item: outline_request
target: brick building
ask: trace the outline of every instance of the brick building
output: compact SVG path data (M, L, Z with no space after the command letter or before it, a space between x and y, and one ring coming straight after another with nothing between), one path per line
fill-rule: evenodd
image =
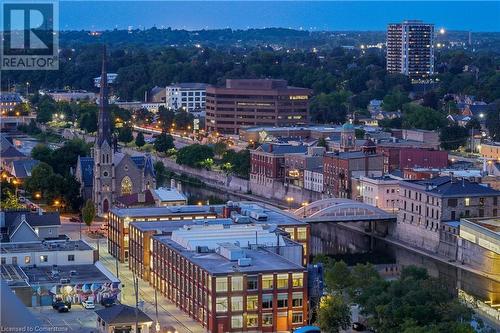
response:
M285 154L285 182L288 184L292 184L301 187L305 187L305 180L304 173L306 169L312 169L320 167L323 163L323 156L325 152L325 147L307 147L307 153L293 153Z
M225 87L208 86L206 90L206 130L210 132L218 132L226 134L238 134L240 128L246 126L289 126L304 125L308 123L309 113L309 97L312 91L305 88L289 87L286 80L254 79L227 79Z
M378 153L383 155L384 165L384 172L389 173L396 170L403 170L407 168L413 168L417 167L424 168L446 168L448 165L448 152L438 150L428 147L419 147L417 143L407 141L405 142L386 142L378 144L376 149Z
M205 227L173 231L172 236L152 236L152 259L151 284L183 311L199 322L210 332L267 332L290 331L307 323L307 272L302 266L295 264L275 253L253 243L257 232L260 244L276 244L280 238L256 228L240 228L225 229Z
M353 152L342 152L326 153L323 160L323 180L324 184L323 189L324 193L328 194L335 197L347 198L351 198L352 194L352 178L358 178L361 176L382 176L383 170L383 162L382 155L378 154L369 153L361 151L355 151Z

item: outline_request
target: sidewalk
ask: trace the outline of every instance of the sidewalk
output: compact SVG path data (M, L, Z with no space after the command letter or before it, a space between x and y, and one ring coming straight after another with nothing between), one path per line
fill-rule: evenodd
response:
M158 302L158 316L161 327L174 327L180 333L203 333L207 331L197 322L175 306L162 295L158 292L157 296ZM122 296L121 303L126 304L131 306L135 306L135 298L133 282L133 274L128 268L128 264L118 263L119 278L124 286L121 294ZM154 297L154 289L145 281L139 279L139 302L144 301L143 311L156 321L156 315ZM107 251L107 246L100 246L100 251L99 255L100 261L109 271L116 275L116 266L115 259ZM86 239L90 244L96 248L95 240Z

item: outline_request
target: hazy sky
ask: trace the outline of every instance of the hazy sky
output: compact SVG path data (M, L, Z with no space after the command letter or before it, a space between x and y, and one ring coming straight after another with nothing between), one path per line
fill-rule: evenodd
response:
M297 29L301 28L309 30L385 30L387 23L407 19L419 19L434 23L438 26L453 30L490 31L500 31L500 1L326 1L147 1L116 1L60 1L60 29L112 29L116 27L120 29L157 26L193 30L197 29L236 28L288 27Z

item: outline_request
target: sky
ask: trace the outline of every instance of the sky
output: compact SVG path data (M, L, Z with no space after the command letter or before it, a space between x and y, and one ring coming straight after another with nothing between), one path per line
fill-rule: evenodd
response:
M165 27L190 30L228 28L239 29L273 27L279 27L310 30L320 30L343 31L353 30L366 31L385 30L388 23L401 21L405 19L420 19L450 30L475 31L500 31L500 1L206 1L62 1L60 3L60 30L87 30L126 29L130 26L134 28Z

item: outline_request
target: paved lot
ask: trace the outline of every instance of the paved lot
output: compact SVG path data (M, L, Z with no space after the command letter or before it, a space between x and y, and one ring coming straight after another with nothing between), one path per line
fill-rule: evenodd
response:
M53 329L54 332L75 332L88 333L96 331L96 320L97 316L93 310L87 310L79 305L73 305L69 312L65 313L59 313L50 306L36 307L28 307L42 323L48 327ZM96 309L100 309L102 306L96 306Z

